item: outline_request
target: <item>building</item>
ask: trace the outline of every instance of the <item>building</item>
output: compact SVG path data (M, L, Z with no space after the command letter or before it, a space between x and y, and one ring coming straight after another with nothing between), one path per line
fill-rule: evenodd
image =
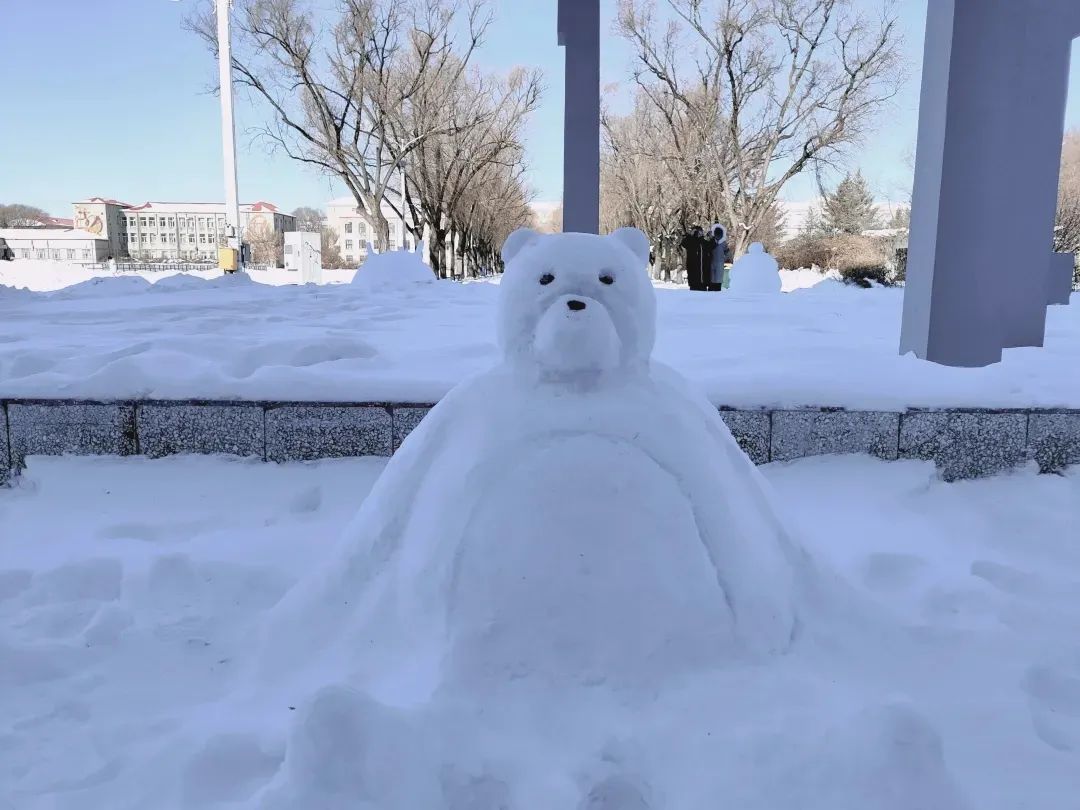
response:
M4 240L11 251L14 259L48 260L81 263L91 263L105 261L110 257L110 246L108 240L87 231L39 227L41 228L16 228L0 229L0 239Z
M112 199L95 197L73 204L75 228L108 241L110 256L155 259L216 260L218 246L224 244L225 224L225 205L221 203L146 202L136 206ZM247 241L249 231L253 228L279 233L295 230L295 217L279 212L275 205L265 202L240 205L241 228Z
M358 212L356 200L350 196L329 201L326 205L328 227L333 228L337 235L339 251L346 264L352 266L362 263L367 254L367 244L374 241L367 224ZM382 212L389 222L389 244L391 251L403 246L410 250L415 250L415 240L406 228L406 219L395 212L388 201L383 201Z

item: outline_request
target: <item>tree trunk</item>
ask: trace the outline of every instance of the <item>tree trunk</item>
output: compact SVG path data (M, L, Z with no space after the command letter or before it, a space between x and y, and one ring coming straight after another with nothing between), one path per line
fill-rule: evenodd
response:
M430 260L433 271L437 277L445 279L447 270L446 264L446 252L447 230L433 227L430 230L430 243L428 246Z
M389 249L389 222L387 218L380 209L375 209L374 211L370 211L362 217L367 222L372 234L374 246L379 253L386 253Z
M449 235L448 244L450 252L449 261L449 278L452 280L456 278L458 270L457 232L455 228L451 228Z

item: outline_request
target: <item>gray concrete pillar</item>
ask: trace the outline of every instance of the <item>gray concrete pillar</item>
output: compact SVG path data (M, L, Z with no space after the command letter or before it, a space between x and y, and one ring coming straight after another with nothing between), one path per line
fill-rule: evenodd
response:
M558 0L558 43L566 48L565 89L563 231L570 232L599 233L600 133L600 23L599 0Z
M1003 347L1042 345L1047 304L1054 286L1052 241L1072 39L1080 32L1080 4L1075 0L935 0L929 4L901 350L949 366L981 366L999 361Z

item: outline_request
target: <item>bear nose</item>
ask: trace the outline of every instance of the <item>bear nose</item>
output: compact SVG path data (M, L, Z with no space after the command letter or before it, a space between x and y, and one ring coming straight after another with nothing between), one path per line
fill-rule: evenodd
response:
M568 307L572 311L580 311L586 309L586 303L583 301L573 299L566 302Z

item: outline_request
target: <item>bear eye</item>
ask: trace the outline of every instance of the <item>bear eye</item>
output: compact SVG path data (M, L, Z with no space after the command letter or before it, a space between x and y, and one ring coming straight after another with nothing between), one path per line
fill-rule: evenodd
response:
M555 276L551 272L543 274L540 278L538 282L542 285L548 285L555 280Z
M609 285L613 284L615 280L613 275L609 273L602 273L599 278L600 282L606 285Z

